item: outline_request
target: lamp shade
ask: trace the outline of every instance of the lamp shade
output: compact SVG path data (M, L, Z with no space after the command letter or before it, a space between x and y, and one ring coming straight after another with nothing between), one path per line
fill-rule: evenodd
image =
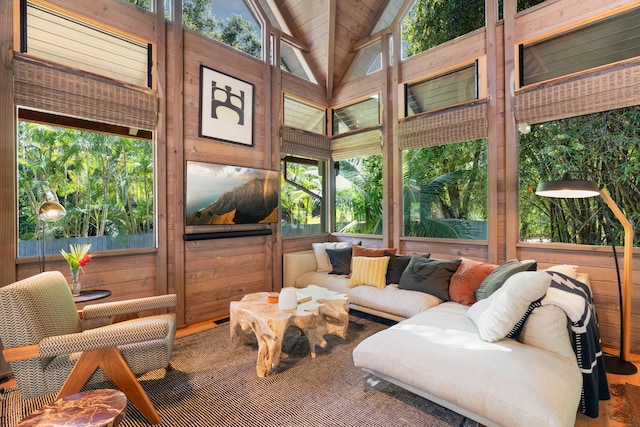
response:
M600 195L600 191L596 183L592 181L578 180L572 179L570 173L565 173L561 180L542 182L538 184L535 194L543 197L560 198L586 198Z
M57 202L47 200L41 204L38 210L38 220L45 222L51 222L56 221L62 218L66 215L66 210L62 205Z

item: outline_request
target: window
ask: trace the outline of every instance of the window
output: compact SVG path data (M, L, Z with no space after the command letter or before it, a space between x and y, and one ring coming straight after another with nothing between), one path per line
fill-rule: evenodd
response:
M539 42L521 45L520 59L521 65L520 86L524 86L635 57L640 56L640 7L592 24Z
M326 134L326 109L298 99L288 95L284 95L283 104L283 115L284 125L290 127L324 135Z
M185 26L193 30L247 54L262 59L262 27L253 12L244 1L226 2L225 6L214 4L213 0L183 0L183 21Z
M640 105L530 125L530 133L520 135L520 192L519 199L520 221L520 240L527 242L553 242L596 245L608 245L612 241L621 246L624 240L624 231L613 215L598 197L583 199L549 199L534 195L538 182L561 179L563 172L571 172L574 178L591 180L606 188L631 223L638 224L640 220L640 213L637 208L640 203L640 146L640 129L637 125L640 120ZM608 240L603 217L612 218L612 238ZM633 246L640 246L640 230L636 226Z
M405 116L409 116L446 107L473 100L478 98L477 62L461 68L457 70L422 81L405 85Z
M286 156L281 163L281 213L282 235L286 236L321 233L326 231L324 217L324 177L325 163L321 161L291 156Z
M411 8L401 23L401 31L403 51L403 58L407 58L475 30L484 27L485 23L484 11L485 7L485 0L468 0L464 1L450 0L437 1L431 0L416 0Z
M403 188L404 236L480 240L487 240L487 141L483 139L446 144L403 151Z
M374 94L369 97L357 102L345 106L334 108L332 115L333 125L332 134L337 135L352 131L357 131L374 126L379 126L381 123L380 102L379 94Z
M383 201L383 181L382 154L340 160L334 165L336 174L335 189L335 231L341 233L370 234L382 235Z
M18 123L18 216L19 220L18 251L19 257L38 256L41 250L38 240L44 235L48 242L45 246L47 254L57 254L62 249L68 250L70 243L90 243L93 251L155 247L154 224L154 166L153 143L148 139L134 138L111 133L97 132L79 127L64 127L21 119ZM66 208L66 216L57 222L46 224L37 221L37 210L44 200L57 200ZM95 123L60 117L59 122L70 120L77 124L97 125ZM27 111L21 110L20 116L38 117ZM150 137L150 132L142 131L143 135Z
M152 81L150 73L151 63L151 45L133 40L87 24L27 2L22 17L24 31L21 34L21 52L55 63L87 71L121 81L144 87L152 87Z

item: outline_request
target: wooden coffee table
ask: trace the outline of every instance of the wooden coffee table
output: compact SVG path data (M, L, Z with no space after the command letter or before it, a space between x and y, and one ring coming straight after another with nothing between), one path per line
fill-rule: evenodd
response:
M258 354L256 368L259 377L264 377L268 375L273 367L278 365L281 357L284 334L289 326L296 326L302 331L309 341L312 359L316 357L315 346L324 348L328 345L323 336L330 333L345 340L347 331L349 319L348 313L349 303L348 297L344 294L339 294L318 286L311 285L306 288L296 290L300 300L304 297L311 297L310 301L298 304L297 308L286 310L280 309L277 303L271 303L267 302L268 292L263 292L246 295L241 301L230 302L230 331L232 342L235 337L244 337L252 332L258 340Z

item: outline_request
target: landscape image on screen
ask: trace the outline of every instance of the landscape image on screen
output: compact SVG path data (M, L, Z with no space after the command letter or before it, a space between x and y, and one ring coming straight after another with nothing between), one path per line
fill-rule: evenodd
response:
M186 226L211 225L273 223L278 221L279 181L279 172L267 170L199 162L187 161L186 191Z

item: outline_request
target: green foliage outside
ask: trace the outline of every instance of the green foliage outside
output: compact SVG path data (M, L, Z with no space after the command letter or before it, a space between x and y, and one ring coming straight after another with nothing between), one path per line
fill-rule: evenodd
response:
M153 156L153 144L148 141L20 121L18 127L18 167L19 241L38 239L37 211L40 204L46 199L59 201L67 211L65 218L46 227L53 237L64 238L99 236L116 236L152 233L154 217L153 198L154 187Z
M183 0L183 22L185 26L200 33L208 36L238 50L258 58L261 58L261 48L262 44L261 35L255 31L251 23L245 20L239 14L234 14L225 20L221 20L212 14L210 6L211 0Z
M339 162L339 174L336 179L336 196L335 200L336 232L364 234L382 234L383 194L383 165L382 154L367 157L351 159Z
M282 163L281 178L281 197L280 204L281 220L283 228L283 234L287 235L290 229L298 228L316 232L321 232L320 228L323 205L322 201L323 187L323 178L318 166L287 161Z
M408 236L466 239L474 240L486 239L487 197L487 140L471 141L403 151L403 204L404 234Z
M611 217L613 229L612 240L618 245L623 244L624 232L614 216L598 197L586 199L549 199L534 195L537 184L542 181L561 179L564 172L572 172L573 178L595 181L599 187L605 187L634 227L634 247L640 244L640 191L640 106L626 108L533 125L529 134L520 136L520 237L526 241L546 241L583 244L608 244L602 217Z

